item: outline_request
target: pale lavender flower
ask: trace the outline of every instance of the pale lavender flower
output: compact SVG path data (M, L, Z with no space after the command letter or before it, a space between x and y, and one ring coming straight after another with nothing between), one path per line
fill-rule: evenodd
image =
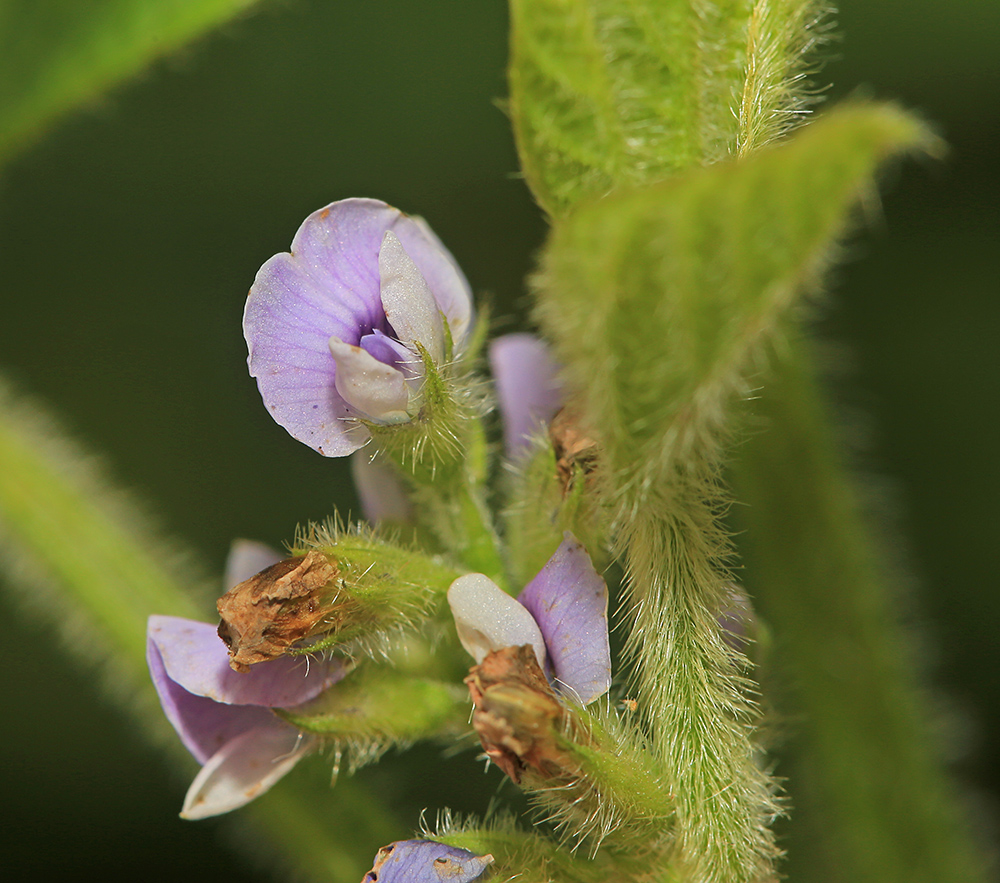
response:
M343 664L336 660L309 661L287 658L259 664L245 675L231 670L228 651L213 625L175 617L154 616L149 619L147 638L147 662L164 711L185 746L203 767L188 791L181 816L194 820L228 812L262 794L291 769L312 747L312 741L272 713L271 708L292 707L313 698L345 675ZM228 589L282 558L265 544L239 539L233 543L226 566L225 584Z
M503 424L505 451L508 459L513 460L526 450L532 438L542 425L549 422L562 405L563 393L557 377L557 366L546 343L532 334L516 333L499 337L490 343L488 355L496 389L497 401Z
M346 670L341 661L286 658L261 663L246 674L234 672L230 667L228 650L219 638L214 625L175 617L151 616L148 624L147 655L151 676L166 715L186 747L203 767L188 790L181 816L191 819L205 818L238 808L269 789L314 746L297 729L274 715L270 709L293 707L313 698L345 676Z
M365 444L370 435L362 422L389 424L409 421L418 410L425 369L421 349L438 366L448 357L451 346L459 351L468 333L472 315L471 289L453 258L422 219L409 217L378 200L347 198L309 215L294 237L291 252L275 255L261 267L251 288L244 315L244 331L249 351L248 363L270 415L294 437L326 456L345 456Z
M608 596L606 583L594 569L588 554L580 543L568 533L554 555L515 600L483 574L467 574L456 580L449 589L448 598L462 645L479 664L490 653L506 647L532 645L541 668L548 671L560 691L585 705L607 692L612 681L607 612Z
M494 860L492 855L478 856L469 851L429 840L407 840L395 842L379 850L372 869L363 878L362 883L435 883L471 883L482 878Z

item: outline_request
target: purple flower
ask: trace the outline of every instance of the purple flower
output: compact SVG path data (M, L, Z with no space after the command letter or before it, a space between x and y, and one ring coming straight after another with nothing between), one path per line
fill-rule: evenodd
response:
M249 350L248 363L270 415L293 436L326 456L344 456L364 445L370 436L363 423L391 424L409 421L419 410L425 369L424 354L440 367L465 342L472 316L471 290L455 261L426 224L374 199L348 199L332 204L308 217L295 235L290 253L276 254L261 267L249 292L243 323Z
M151 616L147 634L147 657L151 676L165 714L186 747L203 767L188 790L181 816L191 819L205 818L238 808L269 789L306 754L313 744L294 727L274 715L270 709L292 707L310 700L346 675L344 665L336 660L311 660L284 658L259 664L245 675L231 670L228 651L211 624L167 616ZM233 547L227 567L227 583L237 584L259 564L266 567L280 556L260 544L238 541Z
M462 646L480 663L490 653L505 647L531 645L541 667L548 670L559 690L586 705L608 691L611 680L611 668L607 613L608 594L605 582L596 572L585 549L569 533L553 556L515 600L483 574L468 574L457 579L449 589L448 596Z
M499 409L503 420L505 451L508 459L514 460L527 449L528 445L540 426L550 421L562 405L563 393L557 378L557 366L547 345L540 339L530 334L516 333L497 338L489 346L489 361L495 384Z
M489 866L494 860L492 855L478 856L471 852L431 840L407 840L395 842L382 848L376 857L373 868L363 878L362 883L435 883L471 883L482 878Z

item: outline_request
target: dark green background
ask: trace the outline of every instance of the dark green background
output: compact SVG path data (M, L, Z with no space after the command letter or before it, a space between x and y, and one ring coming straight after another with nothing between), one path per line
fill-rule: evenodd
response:
M239 316L256 267L287 244L304 215L332 200L353 195L376 196L427 218L510 329L524 312L522 281L545 227L519 180L509 127L494 102L505 94L506 10L500 1L274 2L164 63L91 109L61 122L44 142L9 165L0 183L0 364L23 389L49 402L79 439L103 455L117 477L146 501L168 532L192 544L208 568L218 570L234 535L281 543L299 522L355 506L344 462L323 460L268 420L246 371ZM898 525L897 553L912 576L918 615L928 623L924 662L951 716L953 759L971 789L985 830L995 832L1000 756L994 744L1000 716L998 553L1000 417L1000 258L1000 5L993 0L847 0L839 17L842 39L828 48L821 82L833 81L832 98L854 93L897 99L925 114L953 146L947 163L910 163L892 176L880 211L870 212L868 230L851 240L820 327L835 346L836 395L873 491L878 513ZM0 850L12 879L98 880L120 873L145 880L267 879L219 844L219 823L183 823L175 817L187 782L168 771L84 674L68 667L47 633L4 602L5 732L1 777L6 808ZM458 762L409 796L414 806L473 808L482 797L465 789Z

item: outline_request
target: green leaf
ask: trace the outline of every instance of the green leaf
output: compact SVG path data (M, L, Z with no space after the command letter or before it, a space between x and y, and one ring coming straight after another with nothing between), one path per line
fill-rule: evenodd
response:
M695 170L662 184L619 194L579 209L554 231L543 262L537 313L555 348L573 389L585 395L580 405L593 436L599 439L615 485L634 507L693 451L714 451L713 435L724 423L732 392L747 383L762 342L772 337L803 291L816 284L836 237L844 230L850 210L867 189L878 163L897 152L936 144L924 125L894 107L861 105L839 109L780 144L735 161Z
M253 0L52 0L6 0L0 4L0 159L5 159L39 136L58 116L93 99L118 82L142 70L145 66L253 5Z
M510 111L524 173L539 203L554 217L582 198L602 195L613 188L662 179L675 171L724 157L736 143L736 119L731 111L742 81L749 0L660 0L650 4L631 0L511 0Z

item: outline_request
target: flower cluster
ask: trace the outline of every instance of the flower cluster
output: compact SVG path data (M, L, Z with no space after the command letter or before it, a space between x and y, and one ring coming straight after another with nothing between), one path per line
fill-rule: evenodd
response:
M592 800L599 786L587 784L584 768L608 734L591 706L612 687L607 584L594 567L589 550L601 551L600 531L575 535L554 519L534 540L525 576L547 561L514 598L510 574L488 507L485 425L481 413L440 406L459 399L476 383L469 365L454 371L470 343L473 314L470 288L454 260L425 223L376 200L348 199L309 215L293 239L291 250L268 259L253 281L243 318L250 366L269 414L293 436L327 457L350 455L363 513L373 527L308 529L313 538L287 559L260 544L237 543L230 559L218 626L164 616L149 619L148 665L166 715L202 768L187 793L182 816L198 819L235 809L267 790L309 752L329 743L338 759L345 744L370 760L388 745L452 735L470 721L455 667L464 648L476 662L465 681L474 706L471 722L487 756L520 785L566 796L563 816ZM597 461L596 446L577 427L565 404L556 364L543 340L515 333L491 342L488 353L502 425L505 458L518 475L538 473L547 500L541 519L561 508L576 475L589 473ZM381 849L365 883L470 883L487 875L494 858L428 839L399 841ZM460 469L419 468L425 450L417 433L456 413L470 414L468 432L444 425ZM404 457L390 440L403 437L412 450ZM439 682L440 671L450 671L453 681Z

